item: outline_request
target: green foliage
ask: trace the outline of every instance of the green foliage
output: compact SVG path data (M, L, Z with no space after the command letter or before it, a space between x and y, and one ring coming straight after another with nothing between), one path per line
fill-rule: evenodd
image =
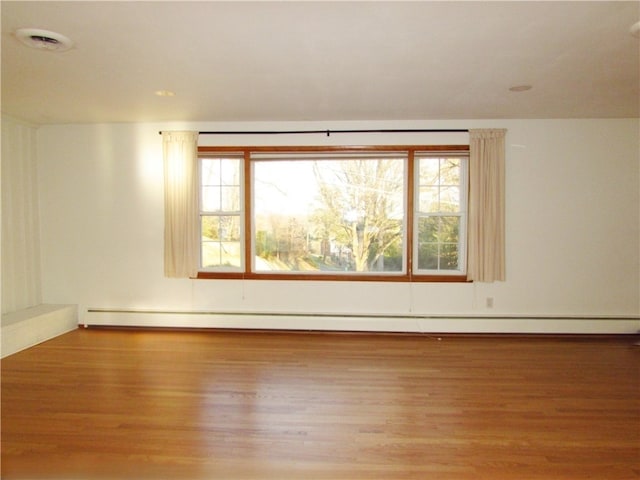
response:
M424 269L435 270L439 269L446 270L454 270L459 268L458 248L459 234L459 217L453 216L433 216L421 217L418 222L418 237L419 241L418 258L418 269Z

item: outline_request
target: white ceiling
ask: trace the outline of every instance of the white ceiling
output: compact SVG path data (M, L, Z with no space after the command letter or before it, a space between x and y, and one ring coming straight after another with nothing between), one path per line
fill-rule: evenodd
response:
M2 112L35 123L172 121L389 120L501 118L579 118L640 117L640 40L630 35L630 27L640 20L640 2L551 2L418 1L300 2L220 2L214 1L106 2L20 2L2 1ZM12 33L22 26L56 31L72 39L76 47L66 52L53 53L24 47ZM509 86L531 84L533 89L519 93L509 92ZM175 91L176 96L163 98L153 94L160 89Z

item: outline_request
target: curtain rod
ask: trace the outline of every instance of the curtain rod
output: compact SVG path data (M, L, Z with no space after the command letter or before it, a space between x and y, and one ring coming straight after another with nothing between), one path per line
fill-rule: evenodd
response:
M268 135L291 134L326 134L327 137L334 133L468 133L469 129L358 129L336 130L325 129L327 130L301 130L279 131L201 131L197 133L200 135ZM159 134L164 133L160 130Z

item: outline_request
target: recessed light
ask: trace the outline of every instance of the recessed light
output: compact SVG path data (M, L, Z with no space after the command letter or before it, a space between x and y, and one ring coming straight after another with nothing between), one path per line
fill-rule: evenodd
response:
M171 97L175 96L175 92L167 90L158 90L154 92L156 96L165 97Z
M517 85L509 88L510 91L515 92L522 92L527 91L532 89L532 86L530 85Z
M61 34L51 31L33 28L20 28L15 33L15 37L24 44L32 48L46 51L61 52L71 49L75 44L67 37Z
M638 38L640 38L640 21L639 21L630 27L630 34L635 37Z

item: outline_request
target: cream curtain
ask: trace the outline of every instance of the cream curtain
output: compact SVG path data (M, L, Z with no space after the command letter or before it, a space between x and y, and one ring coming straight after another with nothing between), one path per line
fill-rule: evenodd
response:
M162 136L163 144L164 168L165 232L164 271L166 277L187 278L197 276L199 261L198 221L199 217L198 196L198 169L197 154L198 132L163 132Z
M471 129L469 132L470 138L469 195L468 242L468 255L467 276L469 280L484 282L505 281L505 141L506 129Z

